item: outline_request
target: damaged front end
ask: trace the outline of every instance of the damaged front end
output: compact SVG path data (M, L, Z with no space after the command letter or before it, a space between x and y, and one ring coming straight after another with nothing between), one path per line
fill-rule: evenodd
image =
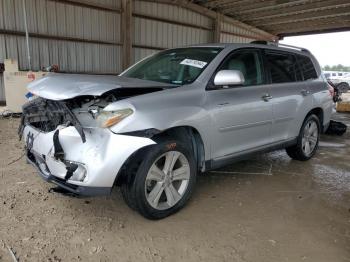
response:
M42 98L39 97L25 104L22 108L22 116L20 125L19 130L19 136L21 140L23 132L25 125L30 125L34 127L43 132L49 132L55 130L59 126L74 126L80 135L83 142L87 141L82 127L79 122L75 116L68 107L66 103L62 101L55 101Z
M28 161L37 168L40 174L45 180L53 183L75 194L88 196L97 195L108 195L115 182L118 172L126 160L137 150L143 147L155 143L151 139L138 137L115 134L107 128L103 128L98 123L97 118L98 112L115 99L108 95L98 98L90 96L77 97L72 99L56 101L39 97L29 102L23 106L23 113L19 131L19 135L24 141Z

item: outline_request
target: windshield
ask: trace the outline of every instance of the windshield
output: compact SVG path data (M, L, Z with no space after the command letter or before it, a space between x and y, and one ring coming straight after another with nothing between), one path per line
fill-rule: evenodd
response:
M193 48L183 48L167 50L156 54L140 62L122 74L125 77L135 78L160 82L181 85L192 83L202 72L206 67L216 56L223 48L203 47L195 47Z

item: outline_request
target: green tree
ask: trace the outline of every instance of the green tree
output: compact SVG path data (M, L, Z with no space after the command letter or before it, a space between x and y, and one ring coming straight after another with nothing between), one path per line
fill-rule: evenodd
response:
M334 66L326 65L322 68L322 69L326 71L343 71L350 72L350 66L345 66L341 64L337 64L339 65L332 65Z

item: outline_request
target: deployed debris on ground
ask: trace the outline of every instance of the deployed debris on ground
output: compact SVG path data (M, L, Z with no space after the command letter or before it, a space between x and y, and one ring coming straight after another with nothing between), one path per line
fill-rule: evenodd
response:
M344 123L332 120L331 119L328 129L326 130L326 134L329 135L336 135L340 136L344 134L346 132L347 128L347 127Z

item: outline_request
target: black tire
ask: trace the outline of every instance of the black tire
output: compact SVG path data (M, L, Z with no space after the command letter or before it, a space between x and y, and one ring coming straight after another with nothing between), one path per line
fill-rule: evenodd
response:
M131 193L130 184L126 182L121 185L120 189L123 199L128 206L130 208L135 211L136 211L136 206L135 199L134 199L132 194Z
M339 83L337 86L336 86L340 93L346 93L349 89L350 88L348 83L344 82Z
M131 193L131 187L133 183L136 173L141 162L139 154L135 154L131 159L127 165L124 176L125 177L125 181L121 184L120 189L123 198L125 202L131 209L136 211L136 202L133 195Z
M292 159L302 161L306 161L312 158L316 152L318 147L319 140L321 127L319 118L316 115L312 114L308 115L304 121L299 133L296 144L290 147L286 148L287 153ZM312 151L308 154L305 153L305 149L303 147L303 137L305 129L310 122L312 122L316 123L317 127L317 140L315 145Z
M196 166L194 157L192 151L186 147L184 143L172 140L161 142L151 147L143 154L143 158L133 178L123 185L121 190L126 203L132 208L137 210L140 214L146 218L155 220L164 218L178 211L185 206L193 192L196 180ZM175 205L167 209L157 209L151 206L148 201L146 195L146 178L149 171L152 166L161 156L170 151L176 151L181 153L187 159L190 172L190 174L186 188L182 196Z

